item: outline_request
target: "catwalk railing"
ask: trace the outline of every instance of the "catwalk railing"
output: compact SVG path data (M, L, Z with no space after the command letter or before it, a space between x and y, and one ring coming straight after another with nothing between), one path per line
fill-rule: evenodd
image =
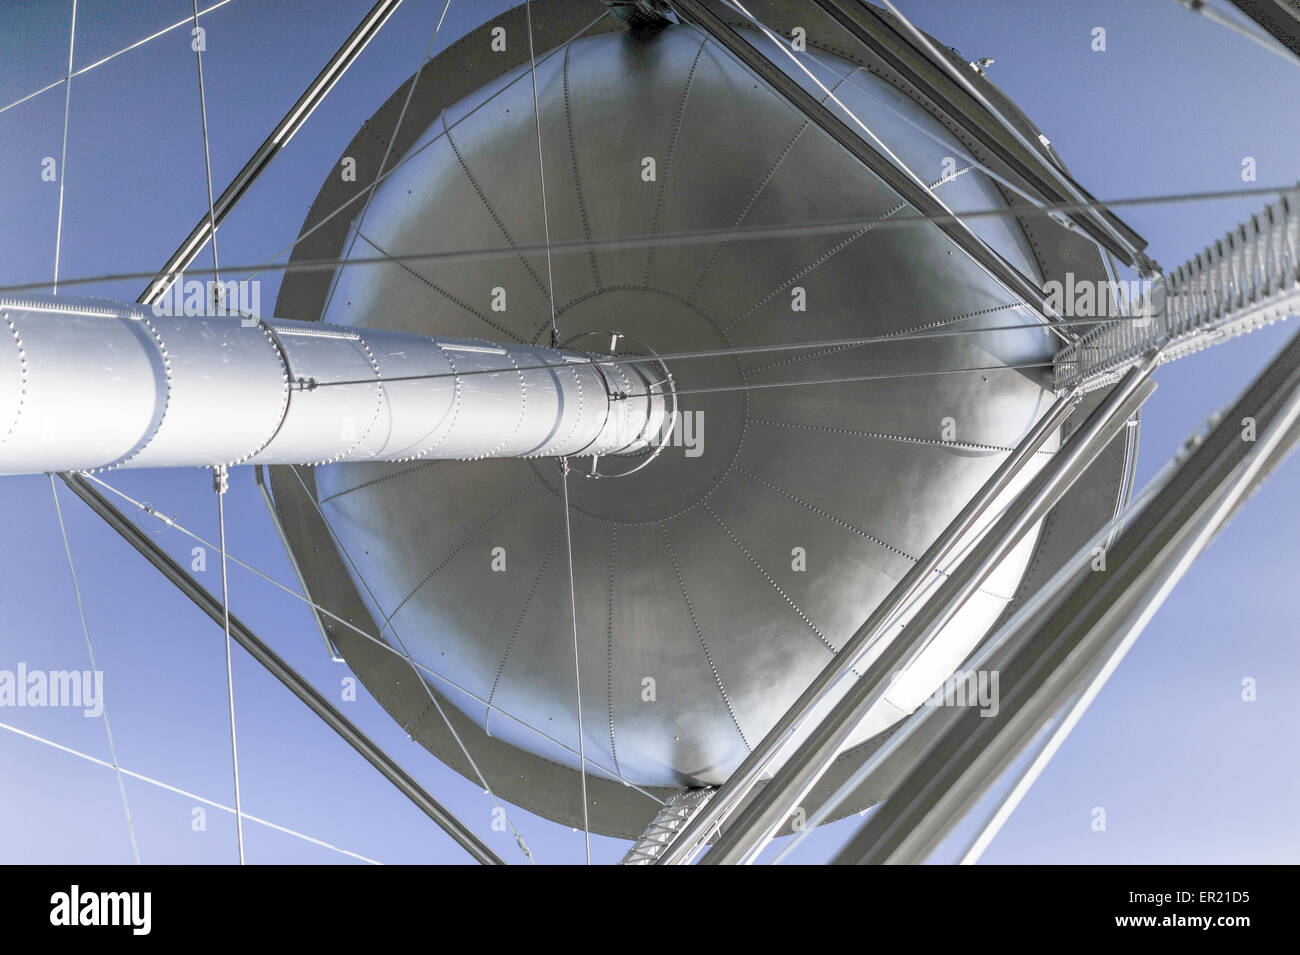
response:
M1300 188L1287 193L1184 264L1150 283L1149 289L1126 300L1123 316L1099 325L1061 349L1055 356L1055 385L1059 393L1077 388L1085 392L1108 386L1145 357L1157 352L1162 364L1300 312Z

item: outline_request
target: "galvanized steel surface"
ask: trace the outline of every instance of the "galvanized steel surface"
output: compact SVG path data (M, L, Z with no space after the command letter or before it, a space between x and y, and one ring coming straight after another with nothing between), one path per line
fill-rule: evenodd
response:
M634 250L601 248L601 238L906 214L896 196L692 29L682 27L646 39L615 33L576 41L537 69L552 235L591 237L589 252L555 257L554 282L560 337L610 328L642 339L659 352L1013 324L1025 330L769 356L671 362L688 431L652 467L625 481L572 481L575 557L587 751L633 783L670 785L720 782L1051 402L1039 380L1014 369L780 389L691 394L693 388L1000 365L1048 359L1052 347L1038 322L931 226L847 235ZM488 702L562 740L577 740L557 469L544 463L486 462L480 465L344 465L317 470L319 499L374 616L416 656L469 692L449 696L496 737L573 766L573 756L491 712ZM488 85L495 98L473 97L445 110L377 191L353 248L358 257L542 243L530 87L507 76ZM539 255L343 268L325 321L531 343L549 334L546 270ZM984 207L1001 200L994 186L970 168L944 166L954 149L941 126L873 76L825 53L818 64L825 82L951 204ZM916 706L1002 611L1033 548L1029 539L988 584L859 738L873 734ZM1036 267L1013 225L983 219L986 239L1032 276Z

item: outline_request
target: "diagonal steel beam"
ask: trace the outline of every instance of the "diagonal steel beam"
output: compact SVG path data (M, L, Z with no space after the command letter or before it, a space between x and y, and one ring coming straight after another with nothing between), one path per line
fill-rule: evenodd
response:
M1000 109L994 108L993 99L1002 99L990 85L981 93L975 75L962 75L966 67L939 60L942 54L920 34L908 36L909 23L901 31L888 15L865 3L842 0L814 0L817 6L941 112L943 116L975 140L1045 203L1095 203L1094 199L1040 149L1033 148L1032 140ZM1146 241L1106 208L1086 208L1066 214L1082 231L1129 265L1143 264Z
M393 784L477 861L482 864L501 865L507 864L449 810L437 801L385 751L331 704L317 689L232 614L230 618L231 636L259 663L300 699L317 716ZM223 624L223 604L79 474L59 474L70 489L186 596L218 624Z
M273 130L213 204L211 215L204 215L185 240L138 298L137 303L148 305L158 301L177 278L192 263L220 225L275 157L293 137L400 5L403 0L379 0Z
M1300 7L1292 0L1229 0L1235 7L1253 20L1295 56L1300 59Z
M987 517L993 504L1043 445L1063 425L1078 404L1072 394L1060 397L1003 462L855 633L834 656L725 783L710 802L699 809L685 826L680 827L672 842L656 859L657 864L687 863L706 838L726 822L748 796L782 748L832 690L845 677L866 648L880 637L901 611L916 597L970 532Z
M795 751L708 852L704 864L744 863L763 846L813 787L867 713L887 693L894 674L935 637L1018 542L1064 496L1155 389L1149 375L1156 365L1154 356L1144 365L1131 371L985 531L911 619L902 632L886 645L834 708Z
M1142 510L1106 553L1106 570L1096 571L1086 564L1080 575L1014 632L978 668L999 674L998 713L984 717L978 708L946 708L946 729L835 859L836 864L911 863L923 860L1053 716L1062 701L1073 697L1099 657L1140 630L1195 558L1300 438L1300 335L1296 335ZM1245 418L1254 420L1257 438L1245 440L1241 429Z
M1249 472L1235 479L1215 503L1214 510L1198 520L1177 553L1161 569L1147 593L1139 591L1126 602L1136 605L1095 660L1089 660L1089 669L1078 682L1079 689L1070 691L1064 704L1057 707L1061 715L1053 720L1055 728L969 845L960 859L960 864L975 864L1086 711L1192 561L1197 558L1218 531L1300 440L1300 397L1293 395L1292 416L1297 420L1286 433L1280 429L1274 434L1276 449L1247 463ZM1022 749L1030 744L1026 739L1015 744Z
M726 5L714 0L673 0L673 8L679 15L707 33L815 125L876 175L905 201L924 215L935 218L935 225L959 248L1020 300L1030 304L1041 321L1052 313L1044 292L993 250L920 182L874 146L727 23L713 8Z

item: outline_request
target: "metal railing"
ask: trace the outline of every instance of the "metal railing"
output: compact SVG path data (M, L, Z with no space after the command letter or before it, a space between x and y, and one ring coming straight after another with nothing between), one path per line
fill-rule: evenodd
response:
M1060 392L1077 388L1085 392L1109 385L1140 360L1154 352L1163 363L1219 343L1300 312L1300 189L1292 190L1172 272L1154 282L1148 294L1130 299L1123 315L1098 326L1060 350L1055 357L1055 387Z

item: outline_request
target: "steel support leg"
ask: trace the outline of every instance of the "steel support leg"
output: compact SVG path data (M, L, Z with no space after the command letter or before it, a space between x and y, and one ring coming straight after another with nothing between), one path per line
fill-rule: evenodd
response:
M1000 674L997 715L983 716L977 708L947 709L948 727L835 859L837 863L908 863L922 861L1015 758L1063 703L1081 690L1099 657L1140 630L1192 561L1300 437L1300 336L1296 336L1109 548L1104 572L1087 569L1014 632L980 667ZM1254 418L1258 437L1253 441L1242 440L1242 418Z
M253 657L416 805L477 861L483 864L505 865L504 861L444 806L438 802L390 756L341 713L301 675L232 614L230 618L231 636ZM219 625L223 623L224 606L125 515L78 474L60 474L68 487L184 594Z
M864 716L887 692L895 672L940 631L1030 528L1043 518L1093 462L1155 388L1149 377L1155 365L1154 358L1131 371L972 547L963 561L934 592L904 629L881 653L830 713L793 754L709 852L704 861L710 864L742 863L767 842L813 786Z
M269 164L307 120L396 10L403 0L379 0L221 194L215 202L209 214L205 214L148 287L142 291L137 301L142 304L151 304L161 298L171 284L192 263L223 221L252 186Z
M850 670L864 649L880 637L901 611L914 598L951 555L959 542L987 516L988 509L1051 435L1057 431L1073 411L1076 402L1071 395L1057 400L937 539L812 682L703 809L685 826L657 861L664 864L685 863L744 800L780 750L819 703Z
M757 75L820 130L840 145L920 213L935 218L934 223L953 243L1020 300L1031 305L1038 316L1049 314L1045 293L994 251L919 180L866 139L843 119L729 25L715 10L729 10L720 0L673 0L673 7L682 17L708 34ZM1070 337L1056 330L1064 339Z

